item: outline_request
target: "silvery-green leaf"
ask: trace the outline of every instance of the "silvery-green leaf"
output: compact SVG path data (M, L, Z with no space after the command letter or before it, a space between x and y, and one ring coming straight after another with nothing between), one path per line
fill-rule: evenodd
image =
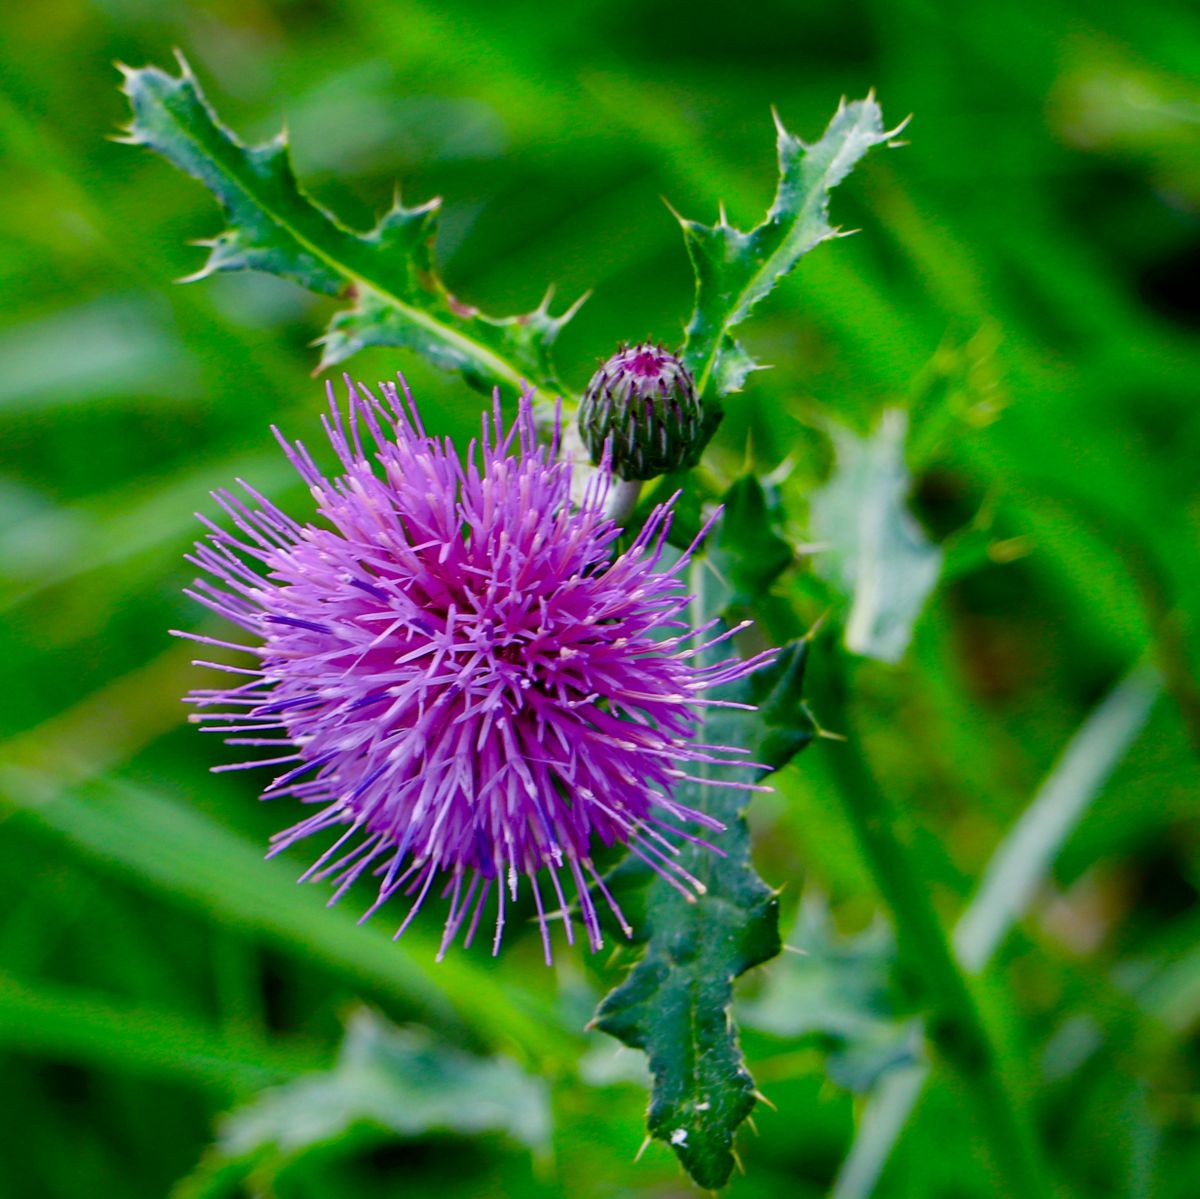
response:
M782 955L767 974L764 987L753 1000L737 1005L741 1023L784 1039L815 1039L828 1050L827 1069L834 1082L856 1091L869 1090L886 1071L918 1061L923 1043L919 1027L911 1018L901 1018L894 1006L890 978L895 956L894 940L888 928L879 921L853 938L840 936L834 927L828 905L822 895L806 894L787 942L793 952Z
M864 439L846 428L831 427L836 460L831 478L810 497L810 533L820 548L814 557L814 568L850 603L845 625L845 643L852 652L889 662L898 661L907 648L917 616L939 578L943 554L929 539L905 506L911 481L904 456L908 417L900 409L887 410L872 435Z
M353 1013L336 1060L330 1069L311 1073L263 1091L223 1119L216 1143L182 1189L182 1194L206 1195L212 1182L253 1169L258 1177L275 1174L307 1151L340 1144L349 1149L364 1140L418 1137L432 1132L470 1136L495 1132L539 1154L548 1151L551 1124L547 1083L524 1072L516 1063L504 1057L479 1057L438 1041L425 1028L397 1028L365 1008Z

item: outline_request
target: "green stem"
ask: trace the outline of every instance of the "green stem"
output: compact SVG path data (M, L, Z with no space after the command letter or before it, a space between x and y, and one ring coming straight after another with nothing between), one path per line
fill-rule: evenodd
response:
M1022 1098L1009 1073L996 1036L990 1028L973 979L965 974L956 959L947 933L931 901L928 884L917 865L906 819L876 780L865 759L862 742L853 729L846 694L849 678L835 678L832 698L839 710L830 715L849 743L831 747L830 761L843 807L878 889L893 914L902 966L919 987L928 1016L928 1036L944 1061L957 1073L975 1105L980 1128L1003 1183L1003 1193L1029 1199L1053 1193Z
M642 482L635 480L614 479L607 503L605 515L618 524L624 525L635 510L641 492Z

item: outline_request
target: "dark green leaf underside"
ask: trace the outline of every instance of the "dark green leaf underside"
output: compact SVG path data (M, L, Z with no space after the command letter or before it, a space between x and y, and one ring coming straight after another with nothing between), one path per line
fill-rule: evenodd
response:
M795 556L791 546L776 529L778 503L772 502L761 480L755 474L746 474L736 481L723 498L724 511L720 525L706 547L706 553L721 582L729 589L728 604L734 607L752 605L794 560Z

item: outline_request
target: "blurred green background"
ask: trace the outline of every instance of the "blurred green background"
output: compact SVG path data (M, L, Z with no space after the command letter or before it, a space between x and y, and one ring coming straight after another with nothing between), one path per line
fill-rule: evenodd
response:
M913 112L908 149L871 156L834 196L835 221L863 233L817 250L746 325L746 345L775 369L753 376L710 451L716 470L788 462L788 528L805 539L805 496L829 468L826 417L866 430L885 404L915 406L913 506L930 534L955 550L903 664L859 673L859 724L876 776L914 815L915 843L946 921L954 920L993 850L1094 706L1143 657L1155 658L1166 684L1144 727L1066 840L1034 908L994 963L1000 1018L1028 1067L1028 1105L1067 1194L1193 1197L1200 1189L1200 815L1196 755L1200 747L1200 19L1185 0L1099 6L1053 0L964 5L906 0L684 6L627 0L569 4L298 0L293 3L46 0L0 10L0 661L0 1196L161 1196L197 1166L224 1113L267 1086L328 1065L356 1003L474 1052L509 1054L547 1085L552 1135L456 1134L453 1115L390 1137L366 1124L313 1152L196 1177L178 1193L321 1197L365 1194L667 1196L690 1192L668 1149L653 1144L635 1166L646 1096L632 1056L582 1026L620 964L565 955L547 972L530 930L515 930L498 964L481 948L432 965L432 921L394 948L381 928L355 929L356 901L326 913L319 888L294 888L305 851L263 866L265 837L286 821L243 776L206 774L225 752L184 725L179 695L202 680L166 630L202 620L179 592L193 573L182 560L209 489L243 475L277 499L304 504L266 432L272 421L313 443L319 395L311 346L334 306L273 278L232 276L176 287L203 259L187 242L222 227L210 196L155 157L105 140L128 117L112 61L164 64L182 47L226 122L253 140L289 125L299 177L317 198L366 228L400 181L407 202L445 196L441 261L454 291L495 313L530 309L553 281L563 301L596 289L559 347L563 376L577 388L620 338L677 338L692 295L680 231L663 204L710 221L720 198L743 227L759 219L774 186L772 104L801 136L816 137L841 96L877 91L890 122ZM863 1007L846 974L872 939L878 901L831 795L830 745L802 755L753 811L761 873L784 890L784 922L827 905L840 947L827 950L834 1009ZM830 1076L831 1035L783 1035L748 1020L743 1044L770 1107L741 1138L732 1195L826 1195L852 1141L863 1100ZM935 1071L877 1184L880 1196L999 1194L955 1087ZM409 356L374 350L349 365L367 381L405 369L430 426L461 434L475 427L479 397ZM780 591L805 622L819 615L799 571ZM743 985L777 987L788 954Z

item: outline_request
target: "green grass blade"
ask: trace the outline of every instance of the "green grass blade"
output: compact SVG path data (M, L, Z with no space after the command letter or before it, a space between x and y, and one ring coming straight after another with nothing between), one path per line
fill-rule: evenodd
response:
M1034 797L991 858L976 893L960 919L954 933L954 948L961 963L973 973L983 970L1011 927L1023 914L1050 870L1057 853L1144 727L1162 686L1155 669L1140 664L1118 684L1091 714L1070 741Z
M232 1095L288 1079L322 1064L322 1057L314 1051L243 1037L239 1038L199 1024L180 1015L139 1003L123 1003L47 982L26 983L0 971L0 1047L145 1076L194 1082Z
M859 1117L855 1138L849 1153L843 1162L830 1192L830 1199L867 1199L872 1194L884 1167L910 1116L928 1077L929 1066L919 1064L885 1074L868 1098Z
M1155 671L1140 663L1113 689L1073 736L1030 804L997 849L985 870L981 887L960 918L953 937L955 953L962 966L972 974L982 970L1050 870L1054 858L1090 804L1143 729L1162 687ZM927 1066L907 1071L899 1081L885 1081L864 1107L852 1146L836 1179L831 1199L865 1199L870 1195L917 1102L928 1076Z
M276 861L264 862L261 848L211 821L198 810L119 780L95 780L64 790L44 776L10 767L0 772L0 802L105 865L250 936L270 941L310 962L318 962L361 985L394 997L441 1021L457 1018L489 1044L514 1047L529 1059L542 1060L564 1041L555 1019L529 995L459 958L435 964L435 940L411 929L404 944L393 944L381 930L356 925L350 911L322 908L315 894L297 887L287 865Z

